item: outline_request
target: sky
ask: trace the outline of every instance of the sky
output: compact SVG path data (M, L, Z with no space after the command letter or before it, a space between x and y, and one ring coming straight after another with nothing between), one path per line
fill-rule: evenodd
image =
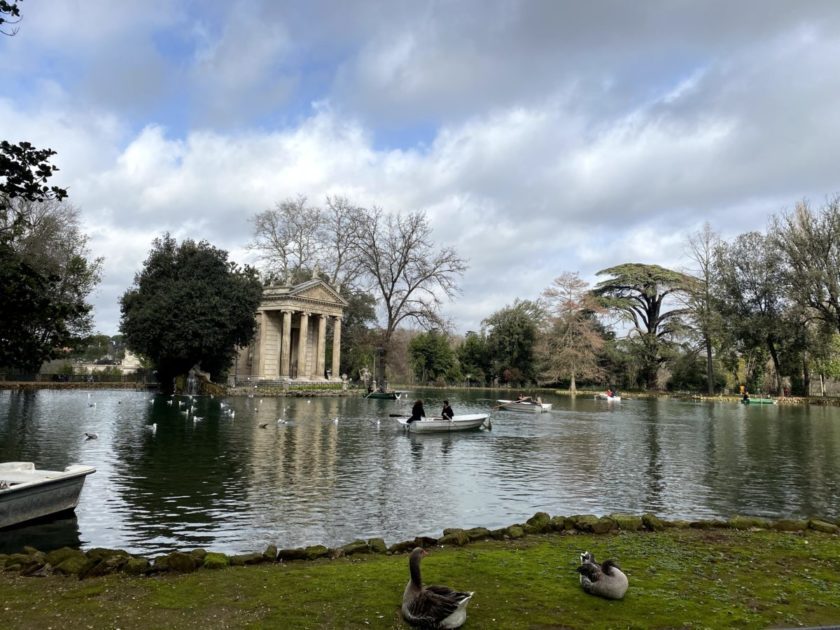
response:
M685 241L707 223L724 238L767 227L771 218L805 199L816 209L840 192L840 2L800 0L685 1L443 0L300 0L154 0L145 3L102 0L22 0L17 35L0 38L0 138L56 150L54 184L65 186L80 215L92 255L104 257L103 280L92 296L97 332L118 333L120 296L131 286L156 237L168 232L179 239L207 240L239 263L256 264L251 217L280 201L302 195L320 205L327 195L344 195L354 203L391 212L425 211L437 244L454 248L469 264L456 297L443 308L456 333L479 329L483 319L517 299L535 299L561 272L572 271L594 285L598 271L626 261L690 270Z

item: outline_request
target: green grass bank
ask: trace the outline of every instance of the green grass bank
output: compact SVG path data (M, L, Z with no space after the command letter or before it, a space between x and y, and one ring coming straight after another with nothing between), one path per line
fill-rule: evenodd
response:
M808 529L794 532L716 528L671 528L660 531L625 531L604 535L565 532L534 535L515 540L485 540L464 546L433 547L422 565L424 581L475 591L465 628L752 628L814 626L840 623L840 536ZM24 577L12 571L0 574L0 625L6 629L55 628L181 629L185 628L405 628L399 614L402 591L408 578L407 554L369 554L311 561L297 561L146 576L111 575L81 580L68 576ZM600 559L616 558L630 579L630 589L623 601L606 601L582 593L575 568L582 550L591 550Z

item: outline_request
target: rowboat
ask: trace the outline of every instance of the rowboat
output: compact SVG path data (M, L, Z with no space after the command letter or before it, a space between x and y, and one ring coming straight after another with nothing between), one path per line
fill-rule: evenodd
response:
M0 462L0 529L32 520L76 509L86 476L96 471L94 467L76 464L65 467L64 471L36 470L33 462Z
M543 403L532 400L519 400L515 401L511 400L497 400L497 406L501 409L509 411L535 413L540 413L546 411L550 411L552 408L552 404L548 403Z
M770 398L758 398L751 397L744 399L742 398L741 402L744 404L777 404L777 400Z
M396 391L388 391L384 392L378 391L374 391L365 395L364 398L369 399L377 399L396 400L400 399L404 392Z
M413 433L442 432L463 431L477 429L481 428L486 423L489 429L490 425L488 418L490 414L467 414L463 415L457 415L450 419L446 419L438 417L431 418L427 418L412 422L408 422L409 417L403 417L397 418L397 422L407 431Z
M602 392L595 395L596 400L597 399L611 401L611 402L616 401L621 401L621 397L619 396L610 396Z

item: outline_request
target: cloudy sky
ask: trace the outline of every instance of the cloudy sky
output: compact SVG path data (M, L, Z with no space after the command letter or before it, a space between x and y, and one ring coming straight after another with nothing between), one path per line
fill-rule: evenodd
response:
M804 197L817 207L840 190L840 3L832 1L627 1L497 0L424 1L265 0L114 2L110 0L22 0L18 35L1 38L0 138L56 149L57 183L69 188L71 201L79 208L93 254L105 257L104 280L93 297L98 331L115 335L119 322L118 298L129 288L155 237L168 230L178 238L206 239L240 262L256 262L246 246L252 236L250 216L299 193L319 204L327 194L343 194L359 205L375 204L388 211L425 210L433 224L437 241L455 247L471 264L461 283L462 294L445 309L459 332L479 328L482 319L517 298L534 298L562 271L576 271L592 283L598 270L626 261L685 268L685 238L707 222L725 237L766 228L770 215L787 210Z

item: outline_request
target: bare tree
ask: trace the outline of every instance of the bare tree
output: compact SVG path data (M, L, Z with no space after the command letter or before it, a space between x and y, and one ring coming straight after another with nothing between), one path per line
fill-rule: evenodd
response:
M575 272L562 272L542 294L550 312L549 327L542 335L543 343L539 345L543 366L542 381L552 383L567 377L570 381L570 393L576 394L576 377L595 379L603 378L603 370L598 363L598 355L605 345L596 315L605 311L591 294L587 283Z
M334 286L345 285L353 286L362 274L361 260L356 245L358 232L365 209L353 205L345 196L328 196L326 200L326 209L322 212L323 222L321 235L324 239L324 245L321 249L323 254L320 266Z
M251 218L254 225L254 240L248 247L259 252L269 273L277 273L287 279L305 270L310 270L318 264L323 241L322 230L322 213L319 208L308 206L306 196L299 197L276 203L274 208L260 212Z
M688 284L687 303L693 327L700 336L706 355L707 392L714 395L714 369L713 354L714 340L721 328L720 317L714 305L713 295L715 251L720 244L720 238L711 228L707 221L701 230L689 236L687 242L688 254L694 266L689 272L697 281Z
M356 233L355 248L358 254L361 272L370 280L384 319L382 342L383 354L377 377L380 382L384 376L389 343L396 329L403 321L412 321L422 327L428 329L443 325L439 312L444 297L451 297L457 293L456 279L467 269L467 263L451 248L440 248L431 241L431 228L424 212L420 211L403 214L386 214L380 208L364 211Z

